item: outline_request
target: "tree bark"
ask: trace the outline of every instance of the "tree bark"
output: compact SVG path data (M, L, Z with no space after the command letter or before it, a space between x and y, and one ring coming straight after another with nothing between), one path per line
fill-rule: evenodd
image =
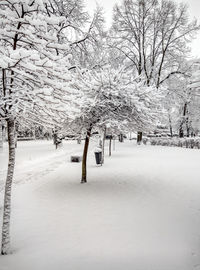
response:
M190 137L190 130L189 119L187 116L186 121L186 127L187 137Z
M3 127L1 121L0 122L0 148L3 148Z
M182 138L184 137L183 125L180 125L179 130L179 137Z
M110 136L109 143L109 156L111 156L111 150L112 140L112 136Z
M169 121L169 122L170 136L173 137L173 131L171 118L170 113L168 113Z
M9 146L9 158L7 174L6 182L5 187L4 201L3 216L2 237L1 254L4 255L8 254L10 250L10 225L11 205L11 191L13 178L15 162L15 122L13 118L9 118L7 121L8 144Z
M103 135L102 149L102 157L101 164L105 163L104 162L105 150L105 146L106 132L106 127L105 127Z
M85 140L83 155L82 164L82 176L81 183L86 183L87 181L87 157L89 142L90 137L92 128L91 126L87 131L87 134Z
M124 142L123 134L120 134L119 137L119 142Z
M184 137L184 134L183 125L185 121L185 117L187 112L187 101L184 105L183 110L183 118L180 124L179 131L179 137L182 138Z
M142 132L138 131L137 136L137 144L141 144L142 138Z
M173 136L173 131L171 123L170 125L170 133L171 139Z

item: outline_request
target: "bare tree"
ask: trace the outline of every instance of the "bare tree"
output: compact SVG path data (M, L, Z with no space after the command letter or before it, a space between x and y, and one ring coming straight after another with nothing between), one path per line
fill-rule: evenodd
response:
M116 5L114 9L114 18L111 33L110 46L119 52L118 55L124 55L124 60L128 67L132 69L134 73L144 77L147 85L154 83L157 87L170 77L175 74L183 73L180 67L180 60L188 51L187 42L191 41L193 36L199 28L196 20L190 22L188 18L187 6L184 4L177 5L174 1L168 0L164 0L160 1L156 0L124 0L122 5Z

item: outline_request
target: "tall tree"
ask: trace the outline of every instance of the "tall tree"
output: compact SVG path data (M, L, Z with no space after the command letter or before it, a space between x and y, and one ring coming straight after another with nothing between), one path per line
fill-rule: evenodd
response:
M193 134L198 133L199 127L199 92L199 71L200 67L198 61L184 61L184 74L177 74L167 80L167 83L165 83L165 99L163 103L164 107L167 111L168 117L168 122L171 134L173 136L172 128L175 133L179 135L179 137L190 136Z
M67 73L68 67L68 62L65 55L57 55L56 50L61 49L55 37L57 33L55 30L63 19L58 18L54 15L51 15L51 20L46 12L43 1L33 1L15 0L11 1L5 0L0 2L0 71L2 80L0 82L0 119L4 119L7 124L9 151L9 158L7 175L5 188L3 218L1 255L9 253L10 249L10 225L11 203L11 190L13 178L15 161L15 129L16 121L36 122L39 124L52 126L55 122L59 123L66 113L69 107L68 90L68 81L71 79Z
M118 51L117 56L120 57L124 56L124 60L129 68L131 68L135 74L144 77L147 85L154 83L157 88L167 79L172 75L184 72L180 69L179 60L188 50L187 44L191 39L193 35L199 28L196 20L190 22L188 15L187 6L184 4L177 5L174 1L168 0L124 0L121 5L116 5L114 9L114 15L113 24L111 30L111 35L110 46Z

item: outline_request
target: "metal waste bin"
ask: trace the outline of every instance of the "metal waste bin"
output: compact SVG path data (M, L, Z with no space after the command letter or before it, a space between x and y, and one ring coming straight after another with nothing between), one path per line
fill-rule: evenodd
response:
M95 152L96 165L97 164L101 164L102 156L102 152Z

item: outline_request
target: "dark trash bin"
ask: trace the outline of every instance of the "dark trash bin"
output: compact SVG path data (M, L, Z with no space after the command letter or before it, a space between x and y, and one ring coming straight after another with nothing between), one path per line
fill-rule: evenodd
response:
M97 164L101 164L102 156L102 152L95 152L96 165Z

